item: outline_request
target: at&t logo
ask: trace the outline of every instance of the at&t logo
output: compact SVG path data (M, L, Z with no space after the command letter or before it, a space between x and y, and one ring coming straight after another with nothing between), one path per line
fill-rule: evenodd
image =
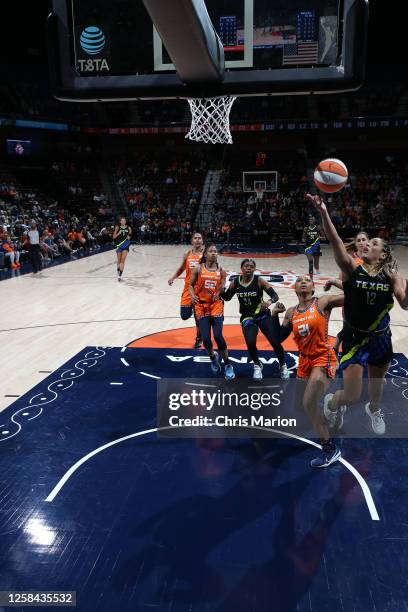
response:
M106 42L104 33L99 27L95 26L90 26L85 28L82 32L80 36L80 45L84 52L89 55L93 55L97 54L101 52L105 46Z
M99 54L103 51L106 45L106 40L104 32L97 26L89 26L84 28L80 36L80 40L79 41L82 51L91 56ZM94 72L109 71L109 66L106 58L95 58L91 59L77 59L77 69L81 72Z

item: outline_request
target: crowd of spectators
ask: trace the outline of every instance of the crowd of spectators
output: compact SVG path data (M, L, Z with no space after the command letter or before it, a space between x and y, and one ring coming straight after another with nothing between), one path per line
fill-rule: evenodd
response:
M200 200L202 187L208 168L208 160L198 155L189 154L174 158L170 163L163 158L153 158L146 156L137 157L132 160L122 159L116 163L115 180L129 211L129 219L133 227L133 234L142 242L166 242L185 241L192 231Z
M208 229L209 233L214 240L228 242L233 239L248 239L253 241L266 242L287 234L300 223L299 210L303 209L305 187L308 179L300 173L288 174L284 173L278 176L279 191L273 192L267 192L263 194L263 199L258 201L255 192L243 192L242 180L230 180L228 173L224 173L222 187L217 192L212 217L212 221Z
M61 179L64 189L61 200L34 188L24 188L11 178L0 177L0 267L20 268L21 262L30 257L30 232L37 232L41 265L58 258L75 257L82 253L93 252L106 244L112 244L113 229L120 211L114 210L100 187L89 192L89 185L101 185L93 175L95 168L82 166L78 175L78 165L72 162L50 162L50 172ZM164 156L135 155L120 159L113 165L112 180L121 194L122 202L121 214L125 214L137 241L149 243L183 243L189 240L192 231L197 228L197 213L209 160L201 154L175 156L170 163ZM278 191L264 193L262 200L258 200L254 192L243 191L239 156L222 175L220 186L216 194L209 225L203 228L208 239L223 243L233 242L262 243L299 241L312 210L305 200L305 193L311 189L311 176L304 173L304 161L292 154L278 171ZM368 160L365 165L345 153L338 152L339 157L349 160L350 174L348 183L339 193L325 196L333 221L343 238L348 239L362 228L370 234L393 238L405 211L408 194L408 165L390 156ZM90 178L85 183L77 176Z
M112 242L113 224L113 218L105 214L87 212L79 216L57 201L49 198L33 190L20 190L13 181L0 183L0 267L20 268L22 262L29 259L32 251L33 239L30 232L38 232L38 250L40 261L34 268L40 268L55 259L66 257L76 257L80 254L99 250L102 246Z
M38 252L41 264L32 259L34 269L56 259L67 256L76 257L82 253L92 252L107 244L112 244L112 232L119 216L124 214L133 230L134 239L144 242L184 242L190 238L200 200L202 185L208 169L208 161L198 154L173 159L170 163L159 157L136 156L131 159L121 159L115 164L112 178L121 194L121 209L114 209L101 188L96 165L70 161L54 161L49 164L48 174L50 185L54 185L61 197L55 198L36 189L24 188L13 179L2 176L0 186L0 267L20 268L21 262L30 258L32 242L31 232L38 232Z
M233 240L241 240L260 241L281 239L285 240L290 236L292 240L300 241L303 228L308 224L308 215L314 212L305 201L305 193L315 187L309 183L311 179L294 169L289 173L281 173L278 177L278 191L271 193L265 193L262 200L257 201L255 193L243 192L242 182L228 172L224 174L222 188L217 192L209 232L214 239L226 242ZM348 239L360 229L365 229L372 235L380 235L386 238L392 238L397 232L397 227L405 212L408 195L408 166L396 164L392 158L385 158L382 165L374 166L370 169L358 169L358 163L353 164L356 170L352 172L344 189L335 194L329 194L325 196L334 223L344 239Z

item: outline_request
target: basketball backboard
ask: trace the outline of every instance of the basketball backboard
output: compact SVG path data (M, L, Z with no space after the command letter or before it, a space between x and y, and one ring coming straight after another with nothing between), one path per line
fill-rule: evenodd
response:
M163 43L146 10L142 0L95 0L86 2L79 0L53 0L53 11L49 19L49 41L54 89L57 98L68 100L107 100L208 97L231 95L273 95L287 93L320 93L356 89L361 85L364 72L368 9L367 0L205 0L209 16L223 44L225 59L225 74L222 82L186 84L179 78Z
M278 187L278 175L277 171L244 171L242 174L242 178L243 192L245 193L254 192L261 187L265 193L276 192Z

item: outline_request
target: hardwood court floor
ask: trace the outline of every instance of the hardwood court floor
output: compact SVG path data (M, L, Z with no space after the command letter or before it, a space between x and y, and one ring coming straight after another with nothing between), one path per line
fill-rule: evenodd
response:
M183 322L179 317L179 299L184 281L177 279L171 287L166 282L177 268L187 246L132 246L127 260L123 283L119 283L116 278L115 254L113 250L46 269L35 278L31 275L17 276L1 283L2 311L0 327L2 352L0 384L0 411L25 393L86 346L125 346L135 339L155 332L193 326L191 321ZM269 272L291 272L284 278L289 286L295 274L307 272L307 262L304 255L286 257L257 259L258 269ZM408 314L396 304L391 314L394 346L395 352L406 353L408 344ZM339 275L330 247L324 247L321 262L322 276L317 278L317 295L321 293L325 278ZM225 305L225 321L226 325L238 323L238 303L235 299ZM401 273L408 278L408 250L398 245L395 250ZM278 283L275 287L286 306L293 305L296 301L293 289ZM241 257L221 257L218 261L229 271L238 272ZM339 309L332 313L330 333L335 335L341 327L341 313Z

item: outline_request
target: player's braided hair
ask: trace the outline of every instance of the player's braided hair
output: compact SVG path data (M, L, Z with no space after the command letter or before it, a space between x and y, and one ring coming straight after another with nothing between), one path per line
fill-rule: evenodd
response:
M374 268L377 274L381 272L385 272L388 276L397 271L398 267L397 261L393 254L392 250L390 246L385 240L381 239L382 240L383 250L386 256L385 258L380 260L377 264L375 264Z

